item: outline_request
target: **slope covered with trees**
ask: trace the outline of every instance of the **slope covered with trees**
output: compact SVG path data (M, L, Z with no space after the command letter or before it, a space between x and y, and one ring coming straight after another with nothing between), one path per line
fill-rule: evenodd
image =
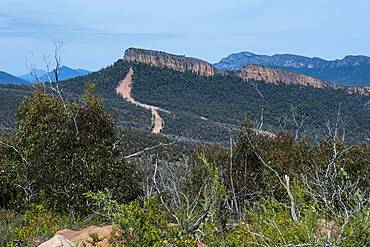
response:
M265 130L275 132L282 130L304 132L313 140L315 135L324 136L324 132L329 130L327 124L341 124L346 127L348 133L352 132L352 140L364 141L359 139L367 128L369 113L366 107L369 97L356 94L349 94L344 90L320 89L308 86L279 84L279 85L268 84L261 81L245 81L233 75L200 76L189 72L180 72L169 69L150 66L143 64L134 64L134 81L132 91L133 96L136 100L157 106L172 112L176 117L164 114L166 125L163 133L179 134L188 132L197 135L200 139L217 140L207 135L212 133L202 133L202 123L213 127L217 134L218 138L228 139L227 130L239 125L243 115L248 115Z
M22 100L17 110L15 137L0 137L0 190L1 194L0 243L5 246L35 246L49 238L58 230L65 228L80 229L85 226L115 224L117 230L107 237L113 246L194 246L204 244L208 246L364 246L370 245L369 145L344 142L347 130L354 137L364 131L354 128L367 126L366 96L352 95L340 90L319 89L294 85L277 85L256 81L245 81L232 75L200 76L190 72L182 72L140 64L130 64L119 60L113 65L87 76L62 82L54 90L38 89ZM131 131L123 127L150 129L150 113L123 100L114 90L131 66L134 71L132 95L136 100L163 108L171 112L163 115L167 137L138 130ZM224 145L183 142L175 136L212 141L217 140ZM261 126L268 130L290 130L267 136L254 131ZM98 245L100 236L90 235L91 239L81 244ZM96 89L91 83L85 88L86 80L95 83Z
M137 101L159 107L172 113L159 112L165 123L162 133L198 140L225 142L229 139L230 132L235 135L234 131L240 124L240 120L245 115L249 116L256 124L257 128L271 132L284 130L293 132L297 139L303 131L311 141L317 141L338 124L342 126L341 133L348 141L364 142L368 136L366 132L370 126L367 120L369 116L368 103L370 97L354 93L350 94L344 90L327 88L321 89L308 86L280 84L276 85L254 80L245 81L231 73L227 75L217 74L213 76L202 76L189 72L180 72L172 69L155 67L140 63L130 63L119 60L112 65L88 75L61 82L60 86L67 97L79 101L79 97L83 92L83 86L86 81L96 84L96 91L101 94L106 111L114 115L115 125L151 131L151 112L122 99L120 95L116 94L115 89L127 74L131 66L134 71L132 90L132 97ZM20 95L25 94L30 91L13 85L13 87L6 86L0 87L2 93L10 98L3 98L3 126L7 127L12 126L13 109L17 106L16 100L20 101Z

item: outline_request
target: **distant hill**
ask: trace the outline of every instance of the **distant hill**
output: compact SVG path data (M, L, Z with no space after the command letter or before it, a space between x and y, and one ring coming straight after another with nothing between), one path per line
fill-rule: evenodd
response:
M73 69L66 66L62 66L64 67L61 67L61 71L59 77L59 81L65 80L79 76L82 76L91 73L90 71L82 69ZM47 73L47 71L41 70L37 69L39 70L35 70L38 77L41 81L49 81L49 78L54 81L55 81L54 69L52 72ZM35 78L30 74L32 73L29 73L18 77L20 78L33 83L35 82Z
M14 76L8 73L1 71L0 72L0 84L28 84L29 82L20 78Z
M289 70L309 75L320 79L348 85L355 85L359 86L370 85L370 57L366 56L347 56L342 59L337 59L332 61L328 61L317 57L312 58L290 54L276 54L271 56L265 55L259 55L249 52L242 52L238 53L232 54L225 58L221 59L218 63L214 64L215 68L223 70L229 70L236 71L249 64L254 64Z
M35 81L35 79L31 73L27 73L27 74L19 76L18 77L28 82L29 83L34 83ZM40 69L36 69L35 72L37 77L39 77L39 78L48 73L44 70Z
M18 77L29 82L29 83L33 83L35 82L35 78L34 77L31 73L29 73L19 76ZM37 69L33 72L35 72L37 77L40 78L46 74L47 74L47 71L41 69Z

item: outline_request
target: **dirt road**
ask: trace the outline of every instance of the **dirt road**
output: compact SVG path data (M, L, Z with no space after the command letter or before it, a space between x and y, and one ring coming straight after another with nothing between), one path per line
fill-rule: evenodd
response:
M158 133L163 129L164 123L163 119L159 115L158 111L162 111L167 113L171 113L158 107L153 106L138 102L131 97L131 88L133 71L131 67L128 73L116 89L116 92L121 95L125 99L131 103L149 110L151 110L152 116L152 133Z

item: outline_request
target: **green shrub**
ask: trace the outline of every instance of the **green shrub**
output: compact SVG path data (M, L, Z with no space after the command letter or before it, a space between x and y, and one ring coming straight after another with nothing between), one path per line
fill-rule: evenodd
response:
M28 97L24 98L17 110L15 144L27 162L23 165L22 180L19 184L24 190L25 205L32 203L45 205L48 209L67 212L71 210L84 214L90 213L89 203L83 193L90 191L96 192L105 188L115 189L115 197L122 202L133 200L140 193L135 168L117 159L120 153L120 149L116 142L116 129L112 116L104 111L101 98L94 92L95 86L88 83L85 93L82 97L83 101L81 105L68 101L63 101L56 95L46 93L39 88Z
M118 228L115 233L117 237L111 237L111 242L120 246L124 244L126 246L160 246L165 243L176 243L177 246L194 246L195 242L191 234L187 233L176 225L175 226L171 225L164 210L163 210L158 202L156 197L152 197L147 199L142 203L136 200L126 204L119 205L117 201L113 200L109 191L105 190L104 192L100 191L97 193L90 192L85 195L94 200L94 205L98 213L98 214L106 216L113 224L117 224Z
M37 239L42 240L46 240L52 237L57 230L59 230L59 224L57 219L41 205L30 205L29 211L28 209L23 216L21 225L13 230L13 232L16 236L16 241L21 241L28 244L26 246L35 246L36 244L35 240Z
M0 209L0 246L5 246L9 245L14 242L15 238L16 240L16 235L13 231L13 230L21 225L22 221L21 216L14 211L12 210Z

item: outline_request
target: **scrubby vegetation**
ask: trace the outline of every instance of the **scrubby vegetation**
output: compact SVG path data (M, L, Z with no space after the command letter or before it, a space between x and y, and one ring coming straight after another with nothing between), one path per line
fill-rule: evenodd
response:
M86 84L84 95L80 98L70 92L65 94L57 87L39 87L21 101L16 113L16 127L14 136L0 137L0 245L5 246L35 246L51 237L56 231L64 228L79 229L86 226L116 224L115 231L108 237L112 246L338 246L370 246L370 162L370 146L365 144L347 143L345 139L351 127L345 124L339 111L335 111L336 118L311 124L325 124L326 138L316 138L314 144L305 134L296 114L292 126L298 131L273 134L259 131L249 117L240 118L238 132L234 127L238 115L231 110L232 103L220 106L225 88L219 88L219 98L208 92L206 87L217 87L217 82L224 78L238 90L246 83L230 76L200 77L194 74L187 75L171 70L165 70L173 80L166 84L176 84L179 76L185 76L180 80L187 85L187 93L199 107L194 108L195 119L203 116L225 125L213 131L214 136L227 133L229 142L222 141L222 145L190 141L176 136L154 135L139 129L117 128L112 115L106 112L101 98L95 91L95 84ZM164 99L153 103L177 113L187 110L187 102L164 104L172 100L175 91L162 81L160 90L154 81L149 83L154 91L162 90ZM134 96L152 102L151 95L139 90L148 78L159 77L159 69L141 65L146 73L136 75L137 90ZM259 95L260 101L252 103L246 109L264 105L265 115L276 119L281 112L273 112L271 107ZM261 85L259 91L274 89L276 93L269 98L276 103L285 90L277 85ZM123 111L112 100L105 105L120 112L119 123L125 123ZM194 131L200 131L199 137L211 136L210 131L203 133L210 125L200 123ZM97 86L102 93L109 86L109 76ZM71 89L78 85L78 80L62 82ZM320 93L332 93L332 99L339 99L342 94L324 90ZM126 73L123 69L110 75L120 78ZM92 234L88 243L96 243L100 237ZM345 96L360 102L366 101L365 97ZM314 109L306 104L310 99L303 101L303 109ZM139 118L140 113L127 115L129 119ZM214 115L212 111L220 111L226 118ZM245 94L256 94L251 83L251 92L246 89ZM316 89L311 88L306 90L316 97ZM177 124L168 119L168 124L176 129ZM202 80L194 87L190 84L197 80ZM128 65L119 60L122 67L127 69ZM301 99L311 94L301 94ZM185 130L192 130L190 124ZM210 99L214 100L212 109Z
M122 130L119 136L110 114L105 113L98 95L94 94L94 86L90 84L87 88L81 104L63 100L60 96L43 92L41 87L24 99L17 111L17 128L14 138L2 138L0 166L1 212L0 232L2 246L36 246L39 242L50 238L56 231L67 227L75 229L94 224L117 224L117 229L109 238L112 246L165 246L170 243L177 246L194 246L202 244L209 246L366 246L370 244L369 165L370 147L363 144L348 144L336 135L329 135L318 144L312 144L303 136L297 142L291 133L284 132L268 136L255 130L251 120L244 118L239 134L235 140L231 139L228 149L217 144L189 144L179 141L167 146L173 140L139 131ZM158 149L149 149L150 153L138 151L158 145ZM134 149L133 139L142 144ZM93 235L91 243L97 240ZM339 133L334 129L330 133Z

